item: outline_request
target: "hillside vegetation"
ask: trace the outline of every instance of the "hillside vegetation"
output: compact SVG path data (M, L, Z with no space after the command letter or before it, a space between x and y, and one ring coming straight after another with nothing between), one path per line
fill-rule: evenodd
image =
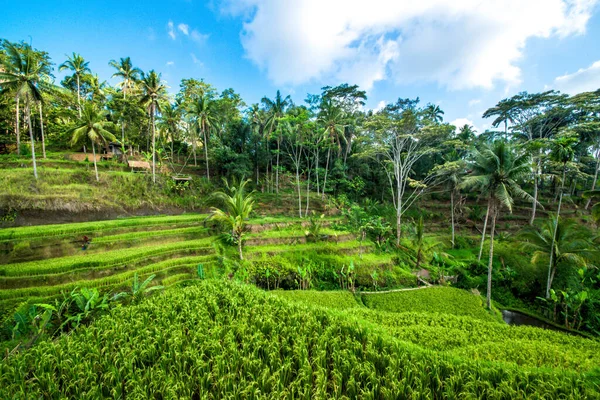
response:
M164 398L280 398L284 397L325 398L465 398L594 398L600 394L597 380L591 375L571 369L567 365L555 370L513 366L509 363L483 362L436 353L395 338L386 326L362 322L362 318L347 315L351 310L336 312L317 307L296 305L241 284L206 281L197 286L168 291L136 306L118 308L88 327L54 341L45 342L0 364L0 397L38 397L42 396L87 398L110 397L146 398L158 396Z

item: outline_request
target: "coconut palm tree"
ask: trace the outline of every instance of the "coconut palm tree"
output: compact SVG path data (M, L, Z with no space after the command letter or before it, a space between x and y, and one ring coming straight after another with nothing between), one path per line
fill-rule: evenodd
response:
M127 93L134 88L141 77L143 73L141 69L133 66L130 57L120 58L119 62L112 60L108 64L117 70L110 78L121 78L121 82L117 84L122 90L124 101L127 97ZM125 127L124 120L122 118L121 123L121 132L122 144L124 147ZM122 106L125 107L125 102Z
M231 237L237 245L240 260L243 260L242 243L247 221L253 208L255 201L252 193L246 194L245 188L249 180L242 181L238 184L235 182L230 183L224 180L227 192L218 191L213 194L215 198L222 201L224 205L223 209L213 207L210 219L223 224L227 226L231 233Z
M59 71L68 70L72 71L74 76L76 80L77 88L78 110L80 119L82 117L81 102L81 80L84 74L91 73L88 62L80 55L76 53L73 53L72 56L67 56L67 60L59 66Z
M532 253L531 263L550 262L550 272L546 290L546 297L549 297L553 281L559 268L564 269L571 267L584 267L597 256L597 252L590 240L591 236L589 231L575 220L567 220L552 214L540 227L527 227L519 236L524 250Z
M20 123L19 118L20 112L19 107L21 99L24 103L25 107L25 114L30 136L34 175L37 180L37 168L35 154L35 144L31 120L31 108L36 101L41 105L43 101L42 92L49 89L51 85L48 78L50 74L50 62L48 56L44 53L35 51L29 45L23 44L19 45L6 41L1 43L5 53L5 55L0 73L0 84L3 90L8 90L14 94L16 102L16 124L17 150L20 154Z
M494 117L495 115L496 119L492 123L493 128L497 128L503 122L505 126L505 140L507 137L507 131L508 123L514 123L514 119L513 115L517 106L516 102L513 98L502 100L495 106L485 111L482 117L485 118Z
M322 196L325 197L325 191L330 157L331 147L337 144L338 148L338 159L341 154L342 146L341 141L346 139L344 135L344 132L346 124L346 116L342 109L331 100L327 98L322 101L321 109L318 115L317 121L323 128L323 134L328 138L330 142L328 146L323 187Z
M152 134L152 168L153 182L156 183L156 176L155 172L156 166L156 126L155 121L156 115L160 110L160 102L165 100L167 97L167 88L161 81L161 75L152 70L147 74L142 74L142 78L140 82L143 94L141 99L141 103L146 105L150 119Z
M208 144L210 132L215 126L217 118L217 114L216 103L207 95L203 95L194 100L190 105L186 114L193 119L195 126L203 135L203 144L205 155L206 171L207 179L210 180L208 152Z
M455 245L455 198L458 193L459 195L459 187L465 172L465 162L461 159L456 151L452 151L443 157L445 163L437 166L433 169L432 174L441 185L450 193L451 204L451 239L452 249Z
M284 116L286 112L292 104L291 98L289 95L284 98L283 99L280 92L278 89L274 101L264 96L261 100L267 109L268 115L266 123L267 135L269 138L274 132L277 136L277 146L276 169L276 192L279 193L279 169L280 149L282 133L279 127L279 122Z
M562 175L559 193L559 200L557 210L554 230L553 231L555 236L558 233L558 226L562 202L567 165L573 158L575 154L575 147L578 142L578 137L575 135L564 134L554 139L551 145L552 149L550 155L551 160L560 163L562 167ZM550 290L553 273L552 271L555 271L554 260L554 252L551 252L550 255L547 284L546 298L550 298ZM554 247L554 241L557 239L554 237L552 241L552 247Z
M497 217L502 208L506 208L511 212L515 198L533 200L532 196L523 190L518 182L532 172L528 155L514 150L509 144L502 140L494 142L491 146L484 146L482 150L475 150L469 168L471 172L463 181L460 187L479 189L483 195L487 197L488 201L486 220L490 215L492 220L490 236L490 246L488 268L487 293L487 306L491 309L492 266L494 245L494 235ZM484 224L483 239L485 236L485 228Z
M88 75L85 77L88 84L90 88L90 99L93 103L95 101L100 103L106 99L105 90L107 86L106 81L101 81L97 73L92 75Z
M133 67L130 57L120 58L119 62L112 60L109 63L109 65L117 70L111 77L114 78L116 77L122 80L116 85L121 88L124 98L126 98L128 92L134 88L136 84L140 79L143 74L142 70L136 67Z
M424 111L425 117L435 124L443 122L443 118L444 112L438 105L430 104L428 104Z
M171 160L174 160L174 143L175 139L179 132L179 124L181 120L181 109L175 104L166 103L166 104L162 106L162 110L161 117L159 121L159 126L162 130L164 132L170 136L171 140Z
M92 145L94 165L96 180L99 181L95 148L95 144L105 144L111 141L116 141L115 135L107 129L112 125L107 119L107 111L99 109L92 103L86 102L82 111L82 116L75 127L68 132L72 135L72 146L83 140L88 139Z

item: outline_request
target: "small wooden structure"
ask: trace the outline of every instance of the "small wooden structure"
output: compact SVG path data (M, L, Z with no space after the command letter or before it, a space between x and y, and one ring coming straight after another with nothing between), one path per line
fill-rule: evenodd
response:
M151 167L150 163L146 161L142 161L128 160L128 165L132 172L146 172L151 169Z
M192 181L192 177L190 176L172 176L172 178L176 183L179 182Z

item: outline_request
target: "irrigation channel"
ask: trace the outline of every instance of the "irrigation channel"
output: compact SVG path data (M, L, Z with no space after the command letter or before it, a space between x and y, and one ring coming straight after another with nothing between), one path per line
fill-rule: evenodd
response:
M531 326L558 331L564 331L564 330L549 324L544 321L528 315L515 311L506 310L502 310L502 315L503 319L507 324L512 325L523 326L521 325Z

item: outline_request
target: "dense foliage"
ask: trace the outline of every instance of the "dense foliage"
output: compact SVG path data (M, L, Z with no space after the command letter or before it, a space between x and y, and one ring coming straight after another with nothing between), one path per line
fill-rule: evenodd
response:
M0 396L5 397L38 397L43 396L89 398L112 397L146 398L154 396L184 398L219 398L232 397L275 398L287 397L326 398L346 396L350 398L504 398L590 398L598 396L599 387L592 376L570 370L555 370L516 368L504 363L486 363L436 354L395 339L382 328L371 326L357 319L325 310L291 304L248 286L207 281L199 286L170 291L134 306L117 308L88 327L53 341L44 342L29 350L0 363Z

